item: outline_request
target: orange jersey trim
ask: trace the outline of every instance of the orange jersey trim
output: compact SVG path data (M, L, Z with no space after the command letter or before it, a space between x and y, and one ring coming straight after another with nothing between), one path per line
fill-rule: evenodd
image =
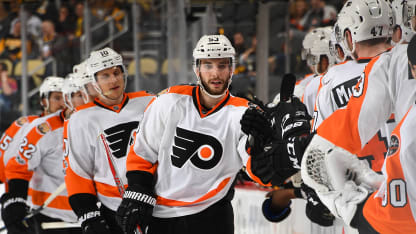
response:
M174 93L179 94L192 96L192 90L197 86L183 85L177 85L179 86L175 86L168 88L167 93Z
M114 186L107 184L95 181L95 185L98 193L99 193L107 197L116 197L121 198L121 196L120 194L117 186ZM127 187L127 185L124 185L124 189L128 188Z
M31 188L29 188L28 193L32 198L32 203L35 205L40 206L44 204L44 203L51 194L51 193L40 191L35 190ZM60 196L58 195L57 197L52 200L52 201L47 207L59 209L64 210L72 210L72 209L69 203L68 198L67 196Z
M255 175L254 174L251 169L251 156L248 161L246 166L246 170L250 177L252 179L257 183L263 186L270 187L272 186L271 182L270 182L266 184L265 184Z
M336 111L331 115L324 121L320 125L317 130L317 134L328 140L334 144L354 154L358 154L361 150L361 141L360 136L358 130L358 121L360 113L356 110L361 110L362 105L364 101L366 95L368 83L368 75L376 61L378 61L379 57L376 57L369 62L366 67L364 71L365 76L364 80L363 89L361 96L357 98L352 96L345 109L340 109Z
M68 197L74 195L74 194L85 193L93 194L95 197L96 193L96 190L94 186L94 182L93 181L79 176L74 172L73 171L70 166L69 166L67 170L66 169L65 181L68 193Z
M79 106L75 108L76 110L77 111L78 111L89 108L95 106L97 106L92 102L90 102Z
M198 108L198 111L202 119L203 118L207 116L216 111L217 111L218 108L222 107L227 100L230 96L229 92L227 89L225 96L224 94L224 98L220 101L212 108L206 113L204 113L202 112L203 108L200 101L200 89L197 85L195 95L196 100L196 104Z
M246 99L235 97L230 97L230 98L226 104L225 105L225 106L230 105L236 106L239 107L239 106L248 107L248 101Z
M153 164L150 162L144 159L135 153L133 148L134 144L130 147L130 150L127 156L126 165L127 172L128 171L137 171L137 170L141 171L145 171L150 173L153 175L155 174L157 167L158 164Z
M155 96L145 91L139 91L137 92L127 93L127 96L132 99L135 98L150 96Z
M224 189L225 186L229 183L231 178L229 177L228 177L221 182L216 189L210 191L203 196L196 200L191 202L187 202L174 200L165 198L158 196L157 200L157 204L159 205L170 206L185 206L194 204L199 203L208 199L214 196Z

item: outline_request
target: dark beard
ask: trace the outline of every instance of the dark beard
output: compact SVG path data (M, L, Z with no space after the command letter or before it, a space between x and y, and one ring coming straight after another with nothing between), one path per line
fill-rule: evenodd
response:
M209 94L214 95L220 95L224 93L226 93L224 92L228 89L228 85L229 79L228 81L224 83L224 85L223 89L220 89L222 90L216 92L209 88L209 86L204 82L202 78L201 77L201 82L203 86L203 87Z

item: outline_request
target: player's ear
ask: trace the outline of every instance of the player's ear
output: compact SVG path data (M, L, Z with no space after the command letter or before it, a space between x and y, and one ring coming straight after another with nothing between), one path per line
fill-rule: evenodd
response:
M351 33L349 30L346 30L345 33L345 38L350 49L351 51L353 47L353 45Z

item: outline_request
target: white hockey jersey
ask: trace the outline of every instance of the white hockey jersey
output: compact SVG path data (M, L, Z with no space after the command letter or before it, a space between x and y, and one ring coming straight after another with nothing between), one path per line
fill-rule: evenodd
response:
M415 175L416 162L415 158L416 152L416 138L414 133L416 132L416 105L413 106L408 113L397 126L392 133L390 143L389 150L383 168L383 172L385 179L379 190L369 197L363 209L363 214L366 219L377 232L385 234L408 233L416 233L416 189L416 173Z
M127 171L137 170L146 171L156 175L155 192L157 196L157 203L153 211L153 216L165 218L189 215L197 213L207 208L222 199L230 189L237 173L245 165L250 175L250 157L246 150L246 144L247 136L241 130L240 120L248 105L248 100L231 96L227 91L225 98L207 113L203 113L199 98L199 86L175 86L168 89L167 93L159 96L147 109L134 143L130 150L127 162ZM259 181L256 177L251 174L252 178Z
M117 170L122 181L126 182L126 157L129 147L132 142L132 133L137 130L140 121L142 121L144 111L148 104L154 96L142 91L140 92L125 94L124 98L121 104L112 106L108 106L104 104L97 99L93 102L78 107L76 112L72 114L68 122L67 130L68 144L67 149L69 166L66 170L65 180L67 187L69 196L81 193L87 193L95 195L101 203L110 209L116 211L121 202L121 198L109 166L104 145L99 136L103 133L110 148L115 164Z
M371 58L361 58L356 60L349 60L335 66L331 67L322 79L322 87L319 92L316 99L316 112L314 115L314 131L319 126L321 122L330 116L334 111L345 107L347 104L352 94L352 89L357 83L364 70L365 67Z
M315 129L330 116L337 110L341 109L345 109L350 100L350 98L360 84L359 82L364 74L365 65L371 60L366 59L364 60L350 61L338 66L332 67L337 70L331 69L322 79L323 86L318 95L316 102L317 111L315 121ZM379 130L373 133L373 134L363 146L362 150L356 153L359 158L366 160L374 171L380 172L387 152L388 144L388 137L395 126L394 118L391 116L392 111L389 116L392 119L388 119L382 124L380 124ZM368 64L368 66L372 66L372 64ZM373 78L378 80L378 77ZM340 124L341 122L336 123Z
M35 120L24 131L22 140L19 145L19 151L17 156L11 158L6 165L6 177L8 180L15 179L21 179L29 181L28 202L35 208L41 206L49 196L52 193L64 182L64 176L62 166L62 160L63 156L62 145L64 116L62 111L57 112ZM46 207L40 212L50 217L60 219L67 222L76 222L77 219L69 204L66 190L59 195Z
M407 49L407 45L399 44L389 51L382 54L372 59L365 69L364 74L356 85L353 90L353 95L345 109L337 111L322 123L317 130L318 134L338 146L345 149L356 155L376 133L379 129L384 127L386 122L391 122L393 112L396 122L400 121L406 112L410 107L416 98L416 80L412 78L408 68ZM384 131L389 131L393 123L389 123L389 128Z

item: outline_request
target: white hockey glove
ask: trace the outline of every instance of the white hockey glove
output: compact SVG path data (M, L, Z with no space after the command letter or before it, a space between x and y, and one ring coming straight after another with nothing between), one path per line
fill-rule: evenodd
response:
M301 174L304 182L315 190L321 200L335 216L342 218L346 224L350 224L351 220L355 213L357 205L366 199L369 193L379 188L384 178L383 176L378 174L369 168L368 164L360 160L356 156L337 146L316 134L306 149L301 164Z

